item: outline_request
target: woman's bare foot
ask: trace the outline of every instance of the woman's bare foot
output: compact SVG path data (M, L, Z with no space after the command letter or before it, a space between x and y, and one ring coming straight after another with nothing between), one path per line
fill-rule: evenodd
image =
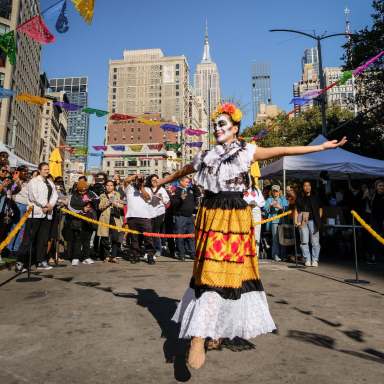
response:
M191 341L191 345L189 350L188 363L189 366L194 369L198 369L200 368L204 365L205 359L204 339L199 337L193 337Z

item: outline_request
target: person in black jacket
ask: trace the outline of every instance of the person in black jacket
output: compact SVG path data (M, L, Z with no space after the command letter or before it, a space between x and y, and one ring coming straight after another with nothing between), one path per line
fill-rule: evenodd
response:
M381 235L383 235L384 231L384 180L379 179L375 183L375 192L372 200L371 207L371 223L372 227L375 231ZM378 256L382 254L382 246L377 240L372 237L372 254L369 263L375 263Z
M176 190L175 195L171 197L171 200L174 217L175 231L176 234L189 234L194 232L193 214L198 203L199 191L195 186L189 187L191 181L189 177L185 176L180 180L180 185ZM193 260L195 256L195 247L193 238L176 238L176 245L178 253L178 258L184 262L187 253Z
M72 266L78 266L81 260L85 264L93 264L94 262L90 257L90 242L92 234L95 229L94 225L81 219L75 217L71 217L69 223L71 234L69 244L70 251L69 252L72 259ZM96 212L96 207L98 203L98 198L96 194L88 189L88 183L81 179L77 184L76 189L71 196L69 203L69 209L88 218L97 219Z

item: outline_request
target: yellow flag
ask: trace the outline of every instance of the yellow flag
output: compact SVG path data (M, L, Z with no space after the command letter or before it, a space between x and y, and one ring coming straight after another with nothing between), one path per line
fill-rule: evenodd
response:
M137 121L146 125L151 125L149 126L155 125L159 125L160 123L159 121L151 120L141 119L137 119Z
M92 22L94 11L95 0L72 0L72 2L77 10L86 22L89 24Z
M47 102L50 101L49 99L37 96L32 95L25 93L23 93L16 96L16 100L21 101L23 101L32 104L43 105Z

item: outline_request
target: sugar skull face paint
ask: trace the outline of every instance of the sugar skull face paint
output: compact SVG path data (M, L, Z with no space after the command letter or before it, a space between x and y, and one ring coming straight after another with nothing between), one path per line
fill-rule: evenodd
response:
M214 134L218 143L224 143L233 137L234 131L233 133L232 127L233 129L233 124L231 119L228 115L224 114L221 114L215 119L214 124Z

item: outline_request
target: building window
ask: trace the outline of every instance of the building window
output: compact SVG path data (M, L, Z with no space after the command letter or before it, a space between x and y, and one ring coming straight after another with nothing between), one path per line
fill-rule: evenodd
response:
M0 73L0 86L3 87L4 87L4 83L5 75L4 73Z
M107 167L110 167L110 161L107 161Z
M114 164L115 167L124 167L125 163L124 161L115 161Z
M9 32L10 28L8 25L1 23L0 24L0 35L2 35L8 32Z
M6 19L10 19L11 18L12 8L12 0L2 0L0 6L0 17L2 17Z
M134 132L134 128L131 128L131 132L133 133Z
M137 139L139 141L141 139L139 135Z

